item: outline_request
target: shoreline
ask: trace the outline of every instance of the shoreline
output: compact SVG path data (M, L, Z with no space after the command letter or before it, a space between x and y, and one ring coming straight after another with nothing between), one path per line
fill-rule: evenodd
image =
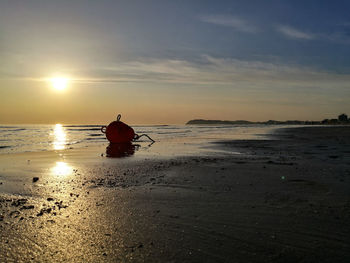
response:
M48 165L32 170L25 168L23 172L31 175L26 177L25 187L17 192L23 195L0 194L0 229L1 233L0 261L37 262L47 261L104 262L114 261L137 262L298 262L348 262L350 258L349 236L350 232L350 210L349 185L350 168L349 153L350 128L312 127L302 127L280 130L272 136L277 140L241 140L216 142L210 146L220 154L166 158L136 157L117 159L102 158L92 163L85 162L78 158L71 164L67 156L66 163L72 166L72 173L64 174L66 167L61 167L63 173L56 177ZM37 182L31 181L35 174L40 178ZM237 151L242 154L229 154ZM9 187L3 183L0 187Z

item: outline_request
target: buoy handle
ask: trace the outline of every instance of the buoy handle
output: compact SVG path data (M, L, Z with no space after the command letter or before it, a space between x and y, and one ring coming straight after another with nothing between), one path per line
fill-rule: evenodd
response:
M121 114L118 114L117 119L117 121L120 121L121 117Z
M106 133L106 129L107 127L106 126L102 126L101 128L101 132L104 133Z
M151 137L146 134L140 134L142 135L135 134L134 139L132 140L137 141L141 138L140 137L144 136L148 138L153 144L155 142Z

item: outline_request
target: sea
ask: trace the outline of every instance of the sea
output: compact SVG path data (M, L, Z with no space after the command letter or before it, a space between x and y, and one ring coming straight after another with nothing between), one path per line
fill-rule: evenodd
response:
M108 142L105 136L101 131L101 125L76 125L55 124L51 125L0 125L0 154L23 153L29 152L52 151L57 151L98 146L108 146ZM137 134L146 134L152 138L155 142L153 145L145 136L137 143L150 146L160 144L163 149L168 145L192 145L192 152L197 148L204 148L213 142L220 140L264 139L268 139L273 131L282 126L262 125L136 125L132 126Z

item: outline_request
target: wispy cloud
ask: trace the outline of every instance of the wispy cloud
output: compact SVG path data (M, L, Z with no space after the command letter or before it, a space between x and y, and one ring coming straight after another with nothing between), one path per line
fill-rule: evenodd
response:
M350 44L350 31L348 27L349 27L347 23L343 23L345 24L338 25L338 27L332 32L325 33L305 32L290 26L284 25L280 25L276 27L276 30L280 33L289 38L295 39L308 40L318 40L325 41L342 44Z
M142 83L149 82L154 83L196 85L216 86L221 85L239 87L239 89L252 88L262 90L298 88L303 88L331 90L335 85L338 89L347 90L350 79L350 75L319 71L307 67L268 63L261 61L250 61L235 59L221 58L217 58L203 54L200 61L195 62L186 60L156 59L148 59L136 61L132 61L97 69L91 69L84 71L79 70L70 72L72 76L81 76L78 80L79 82L100 83L108 83L129 82ZM90 76L86 78L83 76Z
M332 42L343 44L350 44L350 26L343 26L342 28L338 29L338 30L328 34L325 34L321 35L322 38L328 40Z
M339 74L332 72L321 71L313 68L299 65L292 65L281 63L270 63L263 60L248 60L229 58L214 57L209 55L203 55L194 59L143 58L138 58L137 60L123 61L118 61L118 63L86 64L75 65L61 70L62 74L69 76L76 82L83 83L121 83L125 82L132 83L161 83L165 85L169 84L198 85L204 85L208 87L226 86L237 87L242 91L246 88L253 89L265 90L277 89L281 90L299 87L305 88L331 90L334 88L346 91L349 95L350 74ZM20 72L15 65L3 71L0 66L0 79L7 79L44 81L46 76L38 75L42 74L43 70L32 70L36 68L31 61L30 63L23 65Z
M221 15L204 15L199 17L199 19L203 22L219 25L223 26L230 27L238 31L244 32L253 33L258 31L258 28L254 25L243 19L235 16Z
M298 39L311 40L315 38L316 37L314 34L308 33L302 31L297 29L290 26L283 25L279 25L277 28L277 31L290 38Z

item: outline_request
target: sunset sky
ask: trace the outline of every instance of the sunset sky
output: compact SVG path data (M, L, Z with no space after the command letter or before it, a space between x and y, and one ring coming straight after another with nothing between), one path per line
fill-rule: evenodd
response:
M343 112L350 114L350 1L260 1L190 1L132 1L102 0L96 1L0 0L0 123L109 123L119 112L129 124L182 124L194 118L260 121L274 119L320 120L334 117ZM62 90L54 89L52 78L67 78L67 87Z

